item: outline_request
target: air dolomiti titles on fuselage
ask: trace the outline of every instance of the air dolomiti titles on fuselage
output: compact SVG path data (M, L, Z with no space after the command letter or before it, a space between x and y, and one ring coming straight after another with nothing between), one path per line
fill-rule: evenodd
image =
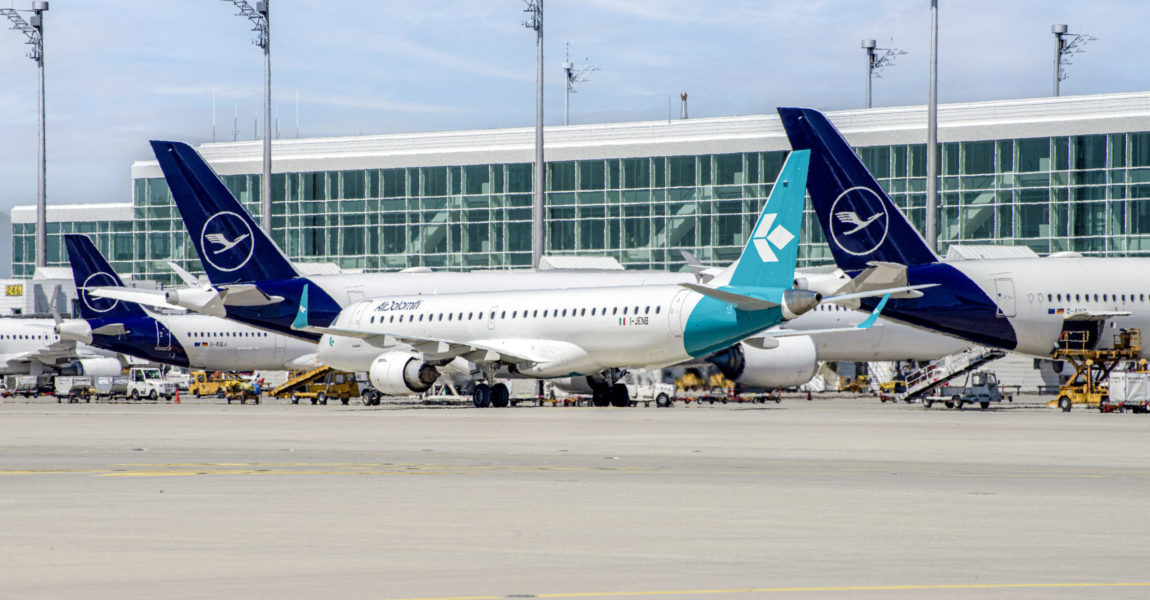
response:
M334 325L399 336L481 343L491 340L522 340L538 352L556 338L580 347L591 356L580 368L594 371L604 364L633 360L639 351L644 364L653 366L671 364L693 357L683 340L686 317L703 297L676 286L657 286L541 291L528 291L386 299L362 302L359 306L349 308ZM734 310L724 310L734 320Z

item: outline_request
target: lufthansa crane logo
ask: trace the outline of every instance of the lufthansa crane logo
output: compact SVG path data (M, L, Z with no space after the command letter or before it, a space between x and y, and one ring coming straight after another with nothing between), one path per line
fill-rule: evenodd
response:
M102 298L94 297L89 293L89 288L108 287L120 287L120 285L112 275L106 272L97 272L88 276L80 287L80 295L85 305L91 310L98 313L105 313L114 309L118 305L119 300L108 298Z
M778 258L773 249L782 250L788 246L795 237L792 233L781 225L772 229L777 213L764 214L752 238L752 242L762 262L778 262Z
M869 255L881 246L885 240L888 232L889 216L882 200L876 192L866 187L858 186L846 190L839 195L831 206L829 227L832 241L846 253L857 256Z
M211 216L205 223L201 233L202 258L219 271L228 272L240 269L250 261L254 252L253 232L245 219L236 213L228 211L223 211Z

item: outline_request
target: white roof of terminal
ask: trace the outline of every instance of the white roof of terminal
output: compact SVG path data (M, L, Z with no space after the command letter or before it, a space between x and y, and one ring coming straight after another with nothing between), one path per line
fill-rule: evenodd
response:
M51 222L82 222L105 221L127 221L135 218L132 202L122 203L76 204L49 204L46 208L46 221ZM36 213L34 204L13 207L11 211L11 223L36 223Z
M533 158L534 131L532 127L502 129L279 140L273 141L273 171L280 172L531 162ZM546 157L548 161L783 150L790 149L777 114L545 127ZM939 138L941 142L1146 131L1150 131L1150 92L1125 93L947 104L939 105ZM914 106L830 111L827 115L854 146L926 142L926 106ZM261 169L262 145L259 141L204 143L198 149L221 175L255 173ZM155 160L134 162L131 172L133 178L162 176Z

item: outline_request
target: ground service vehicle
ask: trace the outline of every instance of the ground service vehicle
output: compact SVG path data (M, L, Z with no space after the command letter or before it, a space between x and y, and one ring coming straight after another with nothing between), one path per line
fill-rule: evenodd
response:
M991 402L1001 402L1005 397L1008 401L1012 399L1002 394L999 388L999 383L995 374L989 371L978 371L968 374L963 387L943 386L938 388L937 396L927 396L922 401L923 408L929 408L936 402L943 402L947 408L962 409L964 405L977 403L983 409L988 408Z
M129 372L128 377L127 396L134 401L146 398L154 401L160 398L170 401L176 393L176 385L165 379L158 368L150 367L133 367Z
M55 393L58 403L62 403L65 399L69 403L76 403L82 400L89 403L95 392L93 378L89 376L56 376L54 383Z
M285 398L290 397L292 404L298 404L302 399L310 400L313 405L317 404L326 405L329 399L338 399L346 406L352 398L361 396L360 388L354 373L333 370L329 367L318 367L318 368L296 374L283 384L273 389L271 393L274 397Z
M250 399L259 405L259 395L256 391L256 387L248 380L237 374L228 372L214 372L196 371L191 374L189 386L189 393L196 398L210 396L228 400L229 405L234 399L243 404Z

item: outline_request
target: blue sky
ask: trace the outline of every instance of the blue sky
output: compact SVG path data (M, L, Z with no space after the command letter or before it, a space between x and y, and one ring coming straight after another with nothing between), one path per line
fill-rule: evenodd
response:
M576 64L592 63L600 68L572 99L572 123L664 119L680 91L688 91L693 117L769 113L781 104L836 109L862 106L864 89L863 37L908 51L874 83L876 107L926 103L930 15L927 0L844 0L695 2L684 0L545 0L545 123L561 124L563 100L560 67L568 41ZM262 57L246 20L236 16L230 3L218 0L54 0L47 16L48 203L129 201L130 162L150 157L147 140L158 137L198 143L212 140L212 97L215 90L217 140L232 139L233 112L238 115L239 139L250 139L262 108ZM298 90L302 137L527 126L534 125L535 34L523 27L523 0L445 0L434 2L272 0L273 108L278 108L280 136L294 138ZM1143 29L1150 20L1150 2L1109 0L940 0L940 103L1050 95L1053 47L1050 25L1058 22L1099 37L1071 65L1063 94L1150 90ZM34 203L36 140L35 64L24 56L23 35L5 29L0 36L0 208ZM29 8L32 0L0 0L0 7Z

